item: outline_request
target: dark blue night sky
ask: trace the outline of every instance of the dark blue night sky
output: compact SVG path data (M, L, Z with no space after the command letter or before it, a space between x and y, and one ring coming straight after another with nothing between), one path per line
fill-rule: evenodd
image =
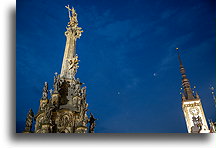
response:
M187 74L192 86L196 85L196 90L200 95L206 118L215 120L215 114L214 101L209 87L216 84L215 77L216 73L215 50L215 4L213 0L190 0L184 1L170 0L73 0L17 0L17 5L16 62L16 118L17 132L22 132L24 128L26 115L31 107L35 113L38 111L39 103L42 93L42 88L45 81L49 82L49 89L51 89L53 82L53 77L55 72L60 73L66 38L64 34L68 20L68 12L64 5L74 6L78 15L79 25L84 31L81 37L77 42L77 51L80 61L77 76L87 87L87 101L89 105L89 111L93 113L98 119L95 132L100 133L187 133L186 125L181 107L181 98L180 94L181 82L181 76L179 70L179 65L175 48L179 48Z

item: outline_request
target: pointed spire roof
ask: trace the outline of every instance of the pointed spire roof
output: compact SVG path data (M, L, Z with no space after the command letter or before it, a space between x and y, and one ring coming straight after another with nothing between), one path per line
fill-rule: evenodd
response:
M180 64L180 72L182 76L182 84L184 92L184 94L183 94L186 100L196 99L195 98L193 94L193 91L192 91L189 80L186 76L186 72L181 59L179 50L177 47L176 50L178 55L178 59Z

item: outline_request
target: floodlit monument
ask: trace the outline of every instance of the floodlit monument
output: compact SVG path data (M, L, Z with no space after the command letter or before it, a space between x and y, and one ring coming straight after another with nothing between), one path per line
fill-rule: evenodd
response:
M78 61L78 56L76 53L76 41L81 35L83 31L81 27L78 27L77 13L76 13L74 8L70 8L69 5L65 7L68 9L69 19L65 34L66 38L66 42L63 60L62 64L61 73L55 73L54 80L53 89L49 90L47 81L46 83L45 81L41 96L39 108L37 113L35 116L31 108L27 116L26 121L26 125L24 133L94 133L94 129L96 125L94 116L91 112L89 118L87 115L88 108L87 110L88 105L86 101L86 87L81 86L85 83L81 83L79 79L75 77L77 72L79 60ZM35 127L32 131L33 122L35 119Z

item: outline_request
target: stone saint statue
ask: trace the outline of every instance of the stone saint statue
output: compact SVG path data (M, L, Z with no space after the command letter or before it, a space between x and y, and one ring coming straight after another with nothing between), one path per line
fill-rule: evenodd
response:
M48 97L48 83L46 81L43 88L42 97L42 99L47 99Z
M53 84L54 89L54 93L57 93L59 91L60 79L59 75L56 74L54 77L54 86Z
M94 129L96 125L95 121L98 119L94 118L93 114L91 113L90 112L90 117L89 121L90 125L89 129L89 133L94 133Z
M50 94L51 96L53 92L53 90L52 89L49 90Z

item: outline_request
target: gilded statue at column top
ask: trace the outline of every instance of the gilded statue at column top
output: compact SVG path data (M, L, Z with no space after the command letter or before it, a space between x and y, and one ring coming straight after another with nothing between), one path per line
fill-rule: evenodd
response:
M74 34L75 38L80 38L81 34L83 31L81 27L78 27L77 13L76 12L74 8L73 7L71 8L68 6L70 5L66 6L65 6L68 10L68 11L70 22L68 22L68 24L66 28L68 30L72 29L74 33L73 36Z
M71 8L68 6L70 5L66 6L65 6L68 10L70 21L74 21L78 22L77 19L77 13L76 13L74 8L73 7Z

